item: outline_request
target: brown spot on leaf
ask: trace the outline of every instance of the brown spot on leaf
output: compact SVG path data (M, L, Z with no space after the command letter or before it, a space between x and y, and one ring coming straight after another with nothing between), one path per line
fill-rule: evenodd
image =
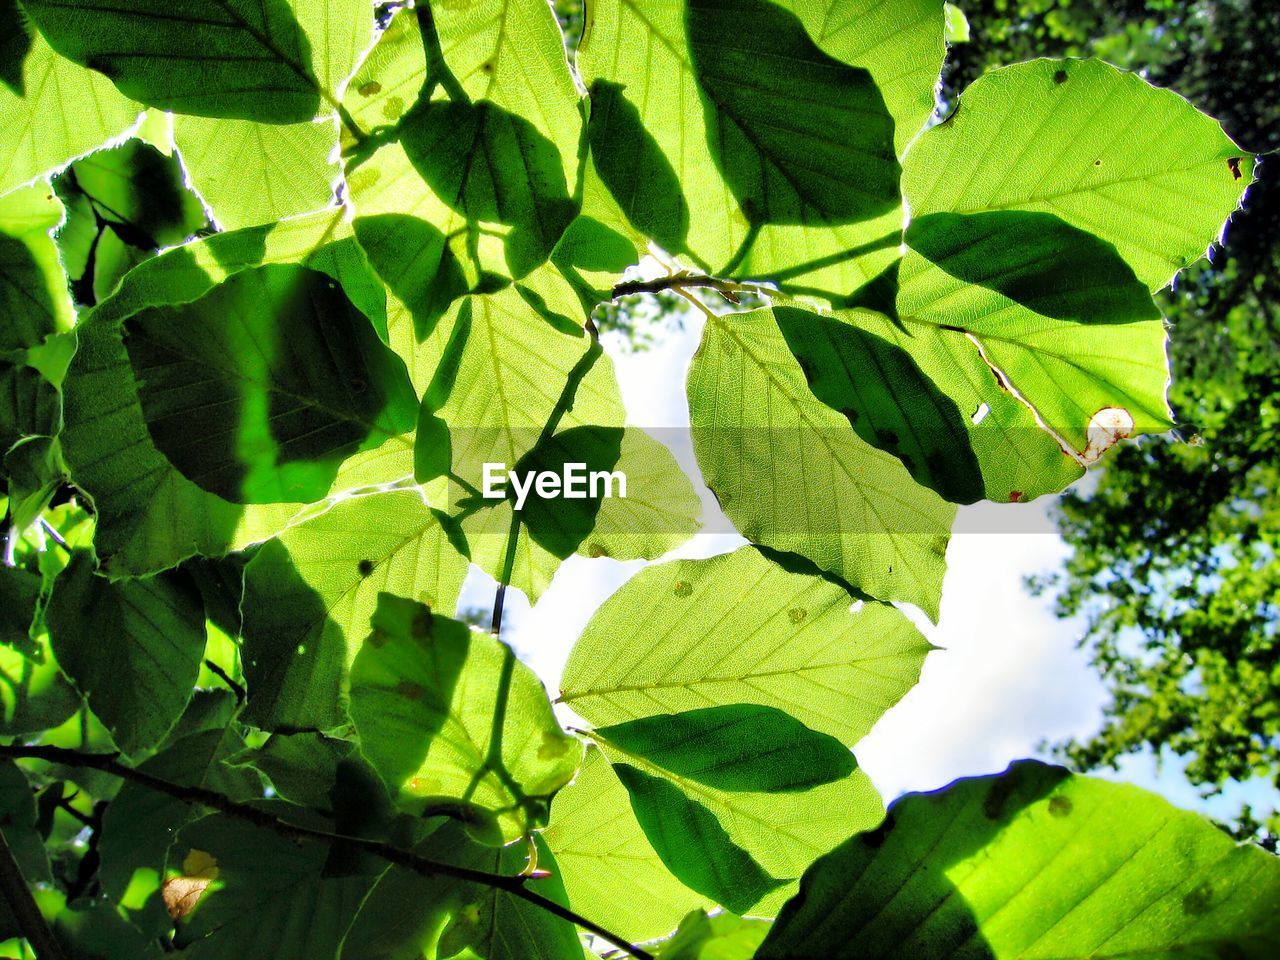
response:
M1014 503L1021 502L1025 492L1018 490L1011 490L1009 494L1009 502Z
M1068 78L1068 72L1064 69L1059 69L1054 73L1053 80L1056 85L1060 85L1066 82Z
M600 543L591 543L588 547L587 552L589 557L594 558L608 557L608 552Z
M800 624L807 616L807 610L803 608L793 608L788 611L788 616L793 624Z
M1102 165L1102 161L1100 158L1095 160L1093 164L1096 168L1096 166L1100 166Z
M1207 913L1212 905L1213 893L1211 884L1207 881L1200 884L1185 895L1182 900L1182 907L1184 912L1189 915L1198 916Z
M680 580L675 583L673 593L679 597L688 597L692 592L692 586L686 581Z
M1049 814L1054 817L1061 818L1069 816L1073 811L1073 803L1069 798L1060 794L1052 797L1049 802L1048 807Z
M1234 180L1242 179L1241 158L1235 157L1227 158L1227 165L1231 173Z
M374 563L368 559L362 559L358 562L357 567L359 574L362 578L366 578L374 571Z
M381 91L382 87L380 83L376 81L370 80L360 85L357 89L358 94L364 97L369 97L375 95Z
M401 680L394 689L397 694L407 699L417 701L423 699L426 692L425 688L414 682L407 680Z
M484 73L488 74L492 74L494 70L494 65L492 61L488 61L483 64L481 68Z

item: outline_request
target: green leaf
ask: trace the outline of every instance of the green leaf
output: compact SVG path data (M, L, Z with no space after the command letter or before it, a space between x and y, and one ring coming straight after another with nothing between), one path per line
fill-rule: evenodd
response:
M11 737L32 734L58 727L81 708L80 698L61 672L51 650L47 634L41 634L34 638L33 646L25 650L6 644L0 647L0 734Z
M690 371L688 389L695 452L705 480L738 530L752 542L800 555L878 600L909 600L936 620L948 532L955 510L931 491L916 485L900 462L861 440L845 418L814 397L769 308L709 319Z
M496 888L440 877L429 877L394 866L384 873L365 901L343 944L343 960L419 960L424 956L452 957L459 955L490 960L583 960L584 951L574 926L539 907ZM439 818L430 824L432 831L414 850L429 859L487 872L514 875L525 868L529 847L523 844L497 848L481 845L469 837L463 824ZM565 907L569 905L556 864L542 838L533 837L537 866L550 874L528 882L530 890Z
M504 840L514 840L545 822L549 798L572 777L582 757L578 742L561 731L540 681L503 643L460 622L434 614L427 605L383 593L373 617L373 629L351 668L351 712L365 753L401 803L415 813L432 813L466 804L496 820Z
M37 604L42 588L42 579L40 575L17 567L0 567L0 642L25 653L34 653L34 648L30 634L35 618Z
M898 315L966 334L985 360L1083 466L1095 462L1116 440L1135 434L1165 431L1172 423L1165 396L1169 376L1163 322L1147 290L1109 244L1048 213L997 211L967 215L927 214L915 219L906 234L910 249L899 270Z
M1239 149L1217 124L1174 92L1153 87L1141 78L1098 61L1040 59L991 71L972 84L960 97L960 105L947 121L928 130L908 153L904 168L904 188L914 218L941 212L965 214L1016 210L1052 214L1114 246L1141 281L1153 290L1167 285L1178 270L1203 256L1253 180L1253 158Z
M188 892L183 906L191 912L180 922L173 942L192 960L267 955L279 960L310 960L332 956L373 883L383 861L358 862L344 869L330 863L333 853L326 843L299 843L267 829L216 814L195 821L178 834L169 853L170 896ZM274 804L272 813L297 815L285 804ZM185 887L173 884L187 877L198 882Z
M939 385L923 373L906 347L877 334L887 318L848 313L831 316L780 305L773 310L777 324L799 364L815 397L844 416L864 442L895 455L918 481L951 502L970 503L984 496L984 484L980 463L971 444L970 433L977 426L965 416L948 391L952 384Z
M108 79L57 55L42 35L33 31L22 59L14 64L17 83L0 83L0 194L53 171L123 133L137 120L141 107L118 92Z
M190 699L204 651L205 635L202 600L188 577L174 572L145 580L111 581L97 574L91 553L78 550L58 579L45 613L53 648L62 667L125 753L136 753L157 744L175 723ZM122 670L129 682L121 682Z
M131 923L159 937L172 925L160 894L167 853L175 834L200 814L193 806L137 783L125 782L107 807L103 817L101 838L97 847L100 858L99 876L105 893L129 911ZM159 752L138 767L145 773L180 786L205 788L243 802L262 797L262 781L252 770L228 767L226 761L243 747L243 740L232 727L201 730L172 740Z
M683 919L673 937L662 945L657 954L658 960L750 960L771 927L768 922L756 919L746 919L723 913L708 915L705 911L696 910Z
M815 576L791 571L749 546L731 553L704 560L681 560L654 566L633 577L600 608L571 652L561 681L563 702L597 725L613 725L662 713L680 713L711 705L755 704L784 711L807 726L852 746L915 684L930 646L900 611L869 601L851 613L852 598L842 587Z
M716 789L729 791L796 792L847 777L857 768L852 753L834 737L811 730L790 715L774 707L746 704L729 704L670 714L659 714L594 729L593 736L649 760L665 770Z
M331 203L339 178L338 150L339 128L332 110L315 122L279 125L246 120L183 116L174 117L173 137L192 182L213 211L216 220L227 230L265 223L323 208ZM359 57L366 52L372 40L373 18L366 0L292 0L291 5L311 45L314 69L324 91L340 91Z
M825 296L844 297L894 261L902 220L896 155L928 116L943 54L941 4L931 0L889 5L870 2L828 3L821 0L723 5L706 0L666 5L647 0L611 0L596 5L579 53L579 66L593 94L593 146L597 168L634 226L714 272L768 279ZM683 203L667 199L658 213L643 204L665 183L678 183Z
M575 373L581 382L594 359L589 338L578 327L558 328L540 315L516 287L507 287L493 294L470 296L459 306L446 351L423 397L414 472L421 483L452 472L475 488L483 486L483 463L499 463L511 468L536 446L545 426L556 415L563 416L562 389ZM574 407L587 406L586 423L623 419L615 380L598 375L588 381Z
M668 934L686 913L697 907L712 908L713 902L682 884L664 865L631 810L629 796L608 760L596 747L588 747L582 766L572 783L558 793L553 802L550 823L543 837L559 863L569 901L577 912L592 918L608 918L608 928L635 943Z
M38 346L50 335L70 329L74 319L74 311L67 289L67 282L51 234L63 221L63 207L46 183L38 183L0 197L0 315L6 319L0 330L0 355Z
M158 450L194 484L233 503L311 502L325 498L345 461L357 453L392 444L409 445L402 436L413 429L417 405L403 365L378 339L374 328L331 277L304 267L272 265L236 274L193 303L140 311L125 322L123 339L136 380L144 419Z
M576 183L580 131L579 96L566 64L561 36L549 9L539 0L502 0L478 12L440 5L399 12L352 80L345 103L357 123L388 128L387 142L371 153L359 149L348 164L347 177L357 215L355 229L380 275L413 313L418 341L425 338L451 300L471 290L492 288L496 278L521 278L547 259L579 207L571 193Z
M198 197L187 189L183 168L168 146L165 128L166 145L160 149L139 139L130 139L115 147L99 151L73 163L68 175L58 178L57 191L67 204L67 222L58 232L58 245L78 300L91 303L107 298L116 288L125 274L137 264L153 256L160 248L182 243L207 226L207 217Z
M849 66L823 52L809 37L798 18L765 0L687 0L685 28L691 64L700 90L711 154L749 224L851 223L874 218L899 206L899 167L895 156L892 119L868 70Z
M624 763L614 763L614 771L628 792L633 812L662 862L677 877L692 889L736 912L744 912L788 880L771 877L748 852L734 842L711 811L670 782Z
M173 566L194 553L215 556L273 536L299 515L301 504L238 505L228 502L191 482L157 449L148 430L120 328L128 318L148 308L192 302L229 276L268 263L295 263L324 273L341 283L348 299L380 329L384 294L352 238L339 210L264 227L222 234L169 251L131 271L115 295L101 304L77 326L79 348L66 376L63 448L77 485L91 497L97 514L96 552L108 571L141 574ZM333 493L391 481L407 475L410 466L399 461L409 450L394 444L387 459L378 450L353 458L339 475Z
M908 795L895 803L883 828L852 838L813 865L802 880L800 895L785 907L757 956L762 960L806 956L876 958L908 955L926 960L958 956L1012 957L1229 956L1269 958L1280 943L1280 927L1274 907L1280 892L1280 867L1272 856L1250 844L1238 845L1198 815L1179 811L1161 799L1134 787L1071 775L1062 769L1024 760L999 776L961 780L935 795Z
M55 50L71 60L105 74L127 96L151 106L180 113L284 123L309 119L319 111L323 89L313 68L311 45L289 0L215 0L213 4L190 0L130 0L122 5L94 1L69 5L61 0L26 0L23 6Z
M0 831L25 880L30 884L53 884L49 860L42 837L38 831L36 803L31 784L25 775L10 759L0 760ZM22 932L16 928L6 899L0 906L0 924L6 929L0 930L2 936L21 936Z
M686 885L721 902L735 912L769 916L793 893L795 880L810 863L852 833L879 822L884 814L881 800L866 775L858 769L842 779L794 792L746 792L703 785L697 778L664 769L650 759L602 739L597 742L631 796L633 812L663 863ZM695 864L706 856L718 860L708 851L695 855L689 852L682 834L660 835L661 831L671 829L661 813L675 805L688 812L672 819L693 819L698 825L693 833L706 837L711 848L720 850L726 870L746 881L742 896L725 903L723 887L708 888L709 878ZM723 848L710 823L717 821L727 841L756 863L762 873L758 876L735 852ZM644 793L643 801L637 806L636 791ZM622 767L637 771L634 775L618 769Z
M271 125L239 120L181 116L174 119L173 136L194 187L209 205L218 223L225 229L239 229L321 209L331 204L340 173L335 157L339 135L332 119L284 125Z
M58 431L61 402L57 389L33 367L0 362L0 454L6 453L24 437L52 435Z
M945 2L944 6L945 20L945 37L948 44L958 44L970 42L970 24L962 9L954 4Z
M263 728L332 728L344 721L344 675L365 638L381 592L417 598L440 612L451 612L467 572L467 561L439 514L428 507L419 492L406 490L352 497L339 502L322 514L292 527L260 549L245 570L243 655L250 696L246 717Z

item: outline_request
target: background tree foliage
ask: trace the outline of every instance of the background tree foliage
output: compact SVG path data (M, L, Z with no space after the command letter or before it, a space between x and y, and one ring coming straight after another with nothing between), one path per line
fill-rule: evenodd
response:
M1059 589L1057 611L1087 617L1086 649L1113 694L1099 734L1057 747L1064 758L1084 770L1114 764L1119 757L1149 748L1185 757L1187 778L1208 788L1259 777L1280 789L1280 404L1280 180L1275 159L1261 163L1245 207L1226 228L1222 250L1185 272L1157 299L1169 323L1173 381L1169 398L1179 425L1174 433L1123 445L1099 473L1096 485L1086 484L1062 497L1060 529L1074 551L1062 575L1038 580L1038 589ZM1100 56L1180 92L1221 122L1238 143L1262 154L1280 147L1280 4L1266 0L1144 0L1137 2L970 0L962 5L972 27L970 42L952 47L945 75L948 90L958 89L991 68L1037 56ZM1237 829L1248 835L1261 827L1272 848L1280 822L1274 805L1268 810L1242 811Z

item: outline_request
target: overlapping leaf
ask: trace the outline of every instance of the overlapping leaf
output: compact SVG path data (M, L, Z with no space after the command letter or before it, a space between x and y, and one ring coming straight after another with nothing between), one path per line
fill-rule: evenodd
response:
M121 5L103 2L68 3L63 0L31 0L22 4L54 49L71 60L107 75L126 96L161 109L206 116L243 118L278 123L308 120L319 111L322 95L333 96L316 75L311 41L301 26L295 7L289 0L217 0L212 4L193 0L132 0Z
M633 223L672 253L683 253L712 271L776 280L831 296L846 296L892 262L902 221L896 155L926 116L942 55L942 4L912 4L911 10L888 12L869 2L835 6L822 2L726 4L705 0L676 3L618 0L597 5L578 57L593 97L592 145L599 173Z
M1069 775L1065 770L1024 761L1000 776L962 780L934 795L907 795L892 806L884 828L851 839L812 866L802 881L801 895L784 909L758 954L761 960L807 956L936 958L981 955L989 957L1208 956L1268 957L1280 942L1280 927L1273 907L1280 892L1280 868L1272 856L1249 845L1239 846L1199 816L1177 810L1161 799L1134 787Z
M363 750L401 804L420 815L471 809L480 825L496 828L504 841L513 841L545 823L549 798L573 776L581 759L581 744L561 731L541 683L504 643L461 622L434 613L427 605L384 593L380 595L368 639L355 659L351 675L351 711Z
M442 5L398 13L352 81L345 103L355 120L386 131L355 152L347 173L357 217L355 229L380 275L413 313L418 340L424 340L451 300L471 289L491 287L503 278L521 278L546 260L575 214L579 129L578 94L569 73L559 32L548 8L536 0L502 0L479 14Z
M695 448L704 477L728 516L749 540L775 549L797 553L874 598L912 601L936 619L949 527L955 511L930 490L915 484L899 460L865 443L843 417L815 398L770 309L762 309L709 320L689 375L690 414Z
M56 581L56 590L45 613L54 650L60 664L123 751L131 754L154 746L170 730L191 697L205 647L203 605L194 584L182 573L171 573L144 580L112 582L96 573L92 554L79 550ZM127 672L129 683L120 683L121 669Z
M28 39L25 49L14 48L13 73L0 80L0 194L48 173L125 132L136 121L142 107L121 94L107 78L59 56L39 33L26 34L26 25L19 22L8 27Z
M345 226L340 211L221 235L172 250L133 271L114 297L102 304L78 327L79 348L66 379L64 450L78 485L92 498L98 515L97 553L108 569L138 574L171 566L194 553L217 555L269 537L299 514L300 504L239 505L207 492L183 475L157 448L148 429L122 328L129 318L146 309L191 303L233 274L268 263L296 264L324 273L341 284L344 294L378 329L385 330L383 294ZM396 480L411 473L409 442L393 441L384 448L354 457L336 477L333 492Z
M344 721L345 673L370 630L370 622L383 592L423 601L440 613L451 613L467 569L467 560L439 513L430 509L418 492L405 490L344 499L324 513L292 527L260 549L246 569L243 610L245 671L250 693L249 718L266 728L332 728Z
M679 713L703 707L754 704L781 709L809 727L852 745L869 731L878 718L914 685L930 646L902 614L883 604L865 603L853 614L850 595L840 586L811 575L790 571L749 546L733 553L705 560L683 560L652 567L633 578L602 606L572 650L562 678L562 701L593 723L608 726L658 714Z

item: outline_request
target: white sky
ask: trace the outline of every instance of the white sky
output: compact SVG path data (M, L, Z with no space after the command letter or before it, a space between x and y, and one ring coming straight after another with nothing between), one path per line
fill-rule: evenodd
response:
M932 644L944 648L928 655L919 684L854 748L860 762L888 802L904 791L937 789L957 777L999 772L1013 759L1037 755L1041 742L1088 734L1099 726L1106 691L1075 644L1083 629L1081 622L1060 620L1052 613L1052 597L1033 598L1024 587L1024 577L1058 570L1069 551L1048 514L1053 497L1022 505L983 504L962 508L949 549L940 620L936 628L914 609L906 610ZM554 692L572 644L600 605L646 563L574 557L565 562L535 607L515 591L508 594L503 635ZM648 352L628 354L604 340L615 365L630 423L645 428L688 427L685 374L701 333L701 317L690 315L682 332L673 332ZM1151 756L1127 762L1120 778L1154 789L1181 806L1227 816L1246 798L1265 808L1274 798L1263 783L1205 802L1181 775L1176 759L1166 762L1161 772ZM704 557L732 550L744 542L737 534L701 533L667 557ZM725 521L692 466L691 450L673 451L700 488L706 513L704 527L724 529ZM460 605L490 608L494 582L474 568ZM663 431L658 436L669 443L675 431Z

